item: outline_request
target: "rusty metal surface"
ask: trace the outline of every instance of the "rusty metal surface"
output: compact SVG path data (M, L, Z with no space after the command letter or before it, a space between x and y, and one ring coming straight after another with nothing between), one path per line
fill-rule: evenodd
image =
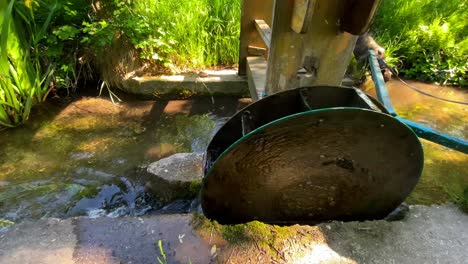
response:
M355 100L352 89L334 87L314 87L288 91L268 97L243 109L219 130L208 147L205 168L205 176L202 191L202 207L206 216L222 223L238 223L256 220L272 223L312 223L329 220L358 220L382 218L400 204L414 188L421 174L423 163L423 152L419 140L409 128L389 115L368 109L356 108L361 103ZM301 91L305 96L308 106L300 105Z
M220 129L212 139L207 149L207 163L213 163L217 157L231 145L242 137L242 116L247 112L251 118L251 130L283 117L313 109L319 109L335 107L366 107L366 105L353 88L345 87L321 86L314 86L312 87L305 87L281 92L270 96L266 99L251 104L237 113L224 125ZM382 104L375 99L369 96L369 99L383 112L388 114ZM205 174L210 166L205 164Z

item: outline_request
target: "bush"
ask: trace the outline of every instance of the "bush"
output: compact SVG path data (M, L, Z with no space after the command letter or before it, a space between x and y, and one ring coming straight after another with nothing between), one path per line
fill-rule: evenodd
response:
M455 85L468 85L468 42L466 38L468 31L468 0L452 0L448 1L436 0L417 0L413 1L403 0L383 0L372 28L379 43L387 48L388 61L392 66L396 66L405 77L424 81Z
M44 36L51 17L55 10L54 4L50 7L43 23L36 23L33 10L35 7L35 2L23 2L12 0L0 0L0 127L13 127L23 123L28 119L33 103L44 101L50 91L49 82L53 72L52 67L42 67L40 57L39 42Z
M103 52L110 47L116 38L122 38L129 42L139 58L148 63L163 68L175 70L188 70L203 67L222 65L235 65L238 59L240 24L240 1L218 0L126 0L100 1L97 5L85 0L73 0L64 2L60 1L58 15L53 19L48 38L42 42L47 51L47 60L56 63L58 68L58 85L68 87L77 80L78 57L101 56ZM49 5L54 0L47 0L45 6Z

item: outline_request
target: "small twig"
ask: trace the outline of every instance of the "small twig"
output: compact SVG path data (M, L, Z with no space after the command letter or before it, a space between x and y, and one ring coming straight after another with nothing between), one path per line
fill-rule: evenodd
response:
M264 253L264 249L263 251L262 249L259 245L256 239L254 241L257 248L261 253Z
M281 252L278 250L272 245L270 245L270 248L272 248L282 260L286 263L287 263L287 261Z
M73 107L74 107L80 110L90 113L97 113L92 111L76 106L75 103L74 105L73 103Z
M212 225L210 233L209 244L211 245L212 236L213 230L214 227Z
M280 263L273 258L269 259L271 260L271 263L277 264Z
M235 250L235 248L233 248L231 252L226 261L226 264L228 264L230 259L232 255Z

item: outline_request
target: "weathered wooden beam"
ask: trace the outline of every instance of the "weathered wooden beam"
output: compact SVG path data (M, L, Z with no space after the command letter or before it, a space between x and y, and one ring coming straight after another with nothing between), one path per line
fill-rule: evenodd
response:
M345 11L343 14L341 21L341 30L345 31L354 35L360 35L368 31L371 23L375 15L380 4L381 0L347 0L343 3L344 5Z
M249 88L252 100L257 101L265 96L265 91L266 77L267 63L264 57L247 57L247 75Z
M256 19L255 22L255 26L257 30L264 42L267 47L270 48L271 38L271 30L267 23L263 20Z
M248 46L248 55L251 56L266 56L267 54L267 49L265 48L258 47L252 46Z
M272 18L273 6L274 0L242 0L241 24L240 41L239 66L239 75L245 75L247 70L247 62L246 58L249 56L248 51L248 46L253 46L263 48L267 48L262 39L258 33L255 27L254 19L260 19L265 21L270 26L272 22Z
M340 85L342 79L349 63L357 36L344 32L340 28L340 23L344 10L343 0L316 0L317 7L314 11L305 34L298 34L291 29L291 20L293 15L294 1L288 1L276 0L274 7L274 18L272 27L272 40L269 52L267 74L266 91L269 95L277 92L302 86L321 85Z
M311 22L316 2L316 0L294 0L294 4L292 17L291 22L291 27L296 33L300 33L301 34L306 33L308 26Z

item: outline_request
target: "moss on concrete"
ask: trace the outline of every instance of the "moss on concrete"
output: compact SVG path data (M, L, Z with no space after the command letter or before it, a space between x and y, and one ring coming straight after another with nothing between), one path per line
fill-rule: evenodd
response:
M463 196L460 203L461 207L464 212L468 213L468 186L467 186L464 191Z
M280 226L267 224L257 221L253 221L245 224L229 225L222 225L215 221L212 221L201 215L194 215L193 226L201 236L212 241L217 241L222 240L231 247L238 247L243 248L253 246L258 250L266 254L271 258L279 261L284 260L282 255L285 245L290 239L296 242L305 244L313 241L313 236L308 233L303 232L302 227L298 225L290 226Z
M187 195L189 198L193 198L197 196L201 189L202 183L202 181L201 180L198 180L190 182L190 184L188 188L188 192Z

